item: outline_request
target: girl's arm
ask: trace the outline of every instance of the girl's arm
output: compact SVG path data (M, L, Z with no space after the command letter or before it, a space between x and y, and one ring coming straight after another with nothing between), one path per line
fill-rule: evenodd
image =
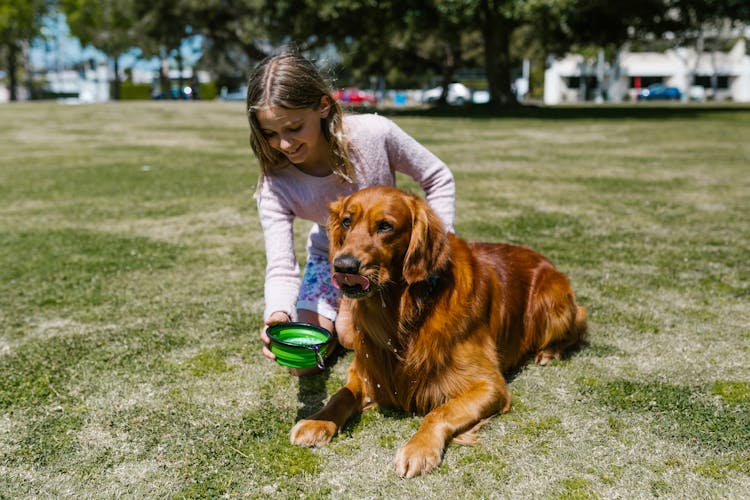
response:
M429 150L391 121L386 140L389 160L394 169L408 175L418 182L424 191L426 200L441 218L447 231L453 232L455 219L455 185L453 176L447 165Z
M294 215L274 196L265 190L258 196L258 210L263 232L266 254L266 264L264 290L265 303L264 316L264 321L270 320L273 313L279 312L284 313L291 319L296 318L296 303L301 281L298 263L294 248L293 231L293 225Z

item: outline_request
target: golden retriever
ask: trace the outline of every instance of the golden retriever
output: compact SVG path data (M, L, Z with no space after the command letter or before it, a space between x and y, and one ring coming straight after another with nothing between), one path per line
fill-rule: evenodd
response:
M305 447L327 444L349 418L368 407L382 405L425 416L418 431L398 450L393 466L399 476L412 477L429 472L439 465L446 444L453 439L469 441L483 421L494 414L510 410L511 398L504 376L532 356L541 365L562 357L567 350L578 346L586 332L585 309L576 305L574 293L566 276L554 268L548 259L528 248L509 244L469 243L445 231L441 221L423 199L389 187L368 188L332 203L329 224L334 283L343 291L341 308L350 314L354 355L345 387L332 396L324 409L297 423L291 431L291 442Z

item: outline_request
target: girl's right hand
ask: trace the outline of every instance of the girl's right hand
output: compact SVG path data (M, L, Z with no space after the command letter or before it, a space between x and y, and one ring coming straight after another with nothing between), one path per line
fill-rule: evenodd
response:
M260 332L260 338L263 344L262 352L265 357L271 360L275 360L275 355L270 351L269 346L270 340L266 333L267 326L282 322L288 322L292 320L288 313L281 311L274 311L266 321Z

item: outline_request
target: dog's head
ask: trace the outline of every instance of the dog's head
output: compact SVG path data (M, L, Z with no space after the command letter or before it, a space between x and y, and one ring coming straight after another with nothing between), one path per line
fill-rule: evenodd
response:
M331 204L328 225L330 241L330 257L333 264L333 282L349 298L362 298L390 283L411 285L425 280L446 266L449 258L447 240L443 224L435 213L424 200L392 187L373 187L359 191L348 197L339 199Z

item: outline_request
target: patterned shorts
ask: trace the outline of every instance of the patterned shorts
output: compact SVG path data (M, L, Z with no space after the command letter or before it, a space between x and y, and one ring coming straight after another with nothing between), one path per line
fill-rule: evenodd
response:
M313 311L333 321L335 321L340 301L340 294L339 290L333 287L331 276L331 265L329 261L322 257L312 255L308 255L307 261L297 303L297 308Z

